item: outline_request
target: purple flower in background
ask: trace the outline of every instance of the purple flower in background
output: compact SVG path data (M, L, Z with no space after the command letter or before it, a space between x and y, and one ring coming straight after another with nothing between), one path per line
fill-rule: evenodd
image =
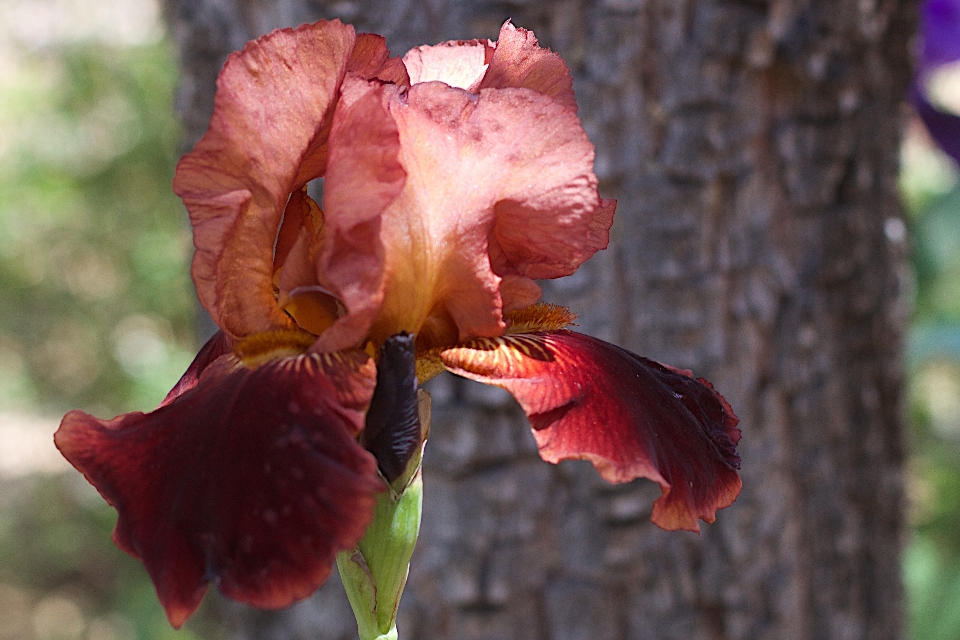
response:
M923 6L921 16L921 26L922 46L913 86L910 91L910 97L919 115L935 141L943 150L960 163L960 115L943 111L930 102L926 93L926 85L934 71L942 65L960 60L960 0L927 0Z
M923 38L919 71L922 74L930 71L937 66L955 61L960 59L960 0L927 0L923 8L921 18L921 27Z

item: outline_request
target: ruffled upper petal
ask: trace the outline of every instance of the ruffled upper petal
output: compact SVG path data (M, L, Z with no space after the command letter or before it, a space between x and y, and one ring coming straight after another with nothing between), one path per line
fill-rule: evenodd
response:
M737 419L726 402L706 381L666 367L589 336L564 330L549 332L507 335L499 338L475 341L441 352L441 361L456 374L505 388L513 394L530 419L542 458L553 463L565 459L589 459L608 482L626 482L642 476L660 484L662 495L654 504L652 522L663 528L699 531L698 518L712 523L717 509L730 505L740 492L739 461L735 448L740 436Z
M325 226L316 264L318 281L338 298L349 312L319 337L317 348L321 350L337 350L357 345L367 334L380 309L386 284L384 240L381 235L383 213L403 189L407 175L399 160L400 142L397 125L388 112L388 100L398 95L397 88L348 76L343 85L343 94L330 137L330 163L324 186Z
M390 58L384 37L375 34L363 33L357 35L356 42L347 68L348 72L368 80L374 79L403 86L409 86L410 82L409 76L401 58L397 57Z
M192 271L199 298L219 326L232 338L241 338L262 331L290 326L290 321L277 306L272 286L274 240L289 193L323 172L326 163L325 132L355 40L353 28L334 21L281 30L249 43L242 51L231 55L219 77L211 128L178 165L173 187L190 211L196 249Z
M441 81L450 86L468 90L476 94L486 88L528 88L552 98L573 112L577 112L571 72L561 58L548 49L541 48L533 32L514 26L509 20L503 24L496 42L486 40L450 41L435 45L426 45L414 48L404 55L403 61L408 70L411 84L434 81Z
M150 414L131 413L103 421L77 410L67 414L54 438L65 458L78 468L120 514L113 538L120 547L144 562L171 623L178 628L195 609L211 580L228 597L263 607L284 607L312 593L327 578L336 552L356 544L370 521L376 492L382 489L375 459L355 441L374 388L374 364L363 353L295 356L273 360L250 370L233 355L223 356L205 368L196 387Z
M479 97L438 82L416 84L389 103L389 111L398 125L400 162L407 176L402 190L380 216L380 237L384 259L381 305L371 332L376 343L404 330L424 337L423 327L436 335L429 340L435 344L450 344L470 337L499 335L504 329L502 309L528 305L535 286L530 279L568 274L597 250L599 233L595 229L609 224L609 212L603 208L592 169L593 148L575 116L557 102L528 89L484 90ZM327 200L325 206L328 227L343 213ZM503 276L513 276L508 291L520 299L504 299L499 285ZM364 248L354 242L350 251L357 254ZM376 248L366 248L371 258Z
M274 257L273 270L275 274L280 268L284 266L293 248L300 240L300 236L305 232L308 237L310 246L317 244L317 238L323 226L323 214L316 202L308 196L306 186L291 193L284 210L282 221L277 234L274 250Z
M574 114L568 71L556 55L538 47L531 33L504 25L500 54L486 41L454 42L410 51L405 66L389 55L382 37L355 34L336 21L272 33L231 56L222 73L211 129L179 165L174 187L190 209L196 245L193 274L201 301L231 340L295 325L280 306L289 304L294 290L324 291L347 312L328 329L326 319L309 329L321 333L316 351L350 348L369 336L377 343L401 331L417 332L425 343L437 344L503 332L502 311L530 305L540 293L533 279L566 276L606 243L615 202L600 200L592 170L593 149ZM322 239L296 216L300 186L325 171L326 228ZM449 85L482 92L479 97ZM403 94L407 82L419 83Z
M568 67L558 55L550 50L539 47L537 39L531 31L515 27L508 20L502 27L487 69L476 90L487 88L529 88L554 99L573 113L577 113L577 106L574 95L572 77Z
M468 41L450 41L435 45L424 45L412 49L403 56L403 63L408 71L411 84L439 81L453 87L464 89L472 89L481 80L494 53L494 44L486 40L470 40Z

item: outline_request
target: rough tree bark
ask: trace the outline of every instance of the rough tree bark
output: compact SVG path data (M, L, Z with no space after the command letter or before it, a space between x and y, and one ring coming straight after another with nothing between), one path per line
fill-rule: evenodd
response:
M505 18L532 30L572 66L582 120L595 143L602 194L620 199L611 245L571 278L546 285L545 299L572 307L584 331L712 379L742 417L743 496L700 535L662 532L649 523L652 483L606 486L587 463L551 466L539 461L524 418L507 396L448 376L434 384L435 422L427 456L424 528L399 622L402 638L586 640L629 639L878 639L903 637L903 612L899 560L903 534L901 345L904 327L904 235L896 183L901 100L908 75L914 4L897 0L625 0L476 1L168 0L167 9L184 68L180 104L188 147L202 134L210 115L215 76L227 52L271 28L335 16L386 36L394 54L419 44L459 38L494 37ZM354 638L355 625L335 580L310 601L281 614L231 611L238 638Z

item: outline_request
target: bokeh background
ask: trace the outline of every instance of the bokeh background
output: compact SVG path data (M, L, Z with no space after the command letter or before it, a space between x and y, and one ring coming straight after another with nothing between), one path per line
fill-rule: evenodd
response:
M177 67L163 28L158 4L149 0L0 0L0 639L5 640L105 640L218 638L218 631L201 616L188 631L172 632L141 566L114 547L109 537L115 517L86 482L59 459L50 439L63 412L74 407L102 416L155 406L196 353L195 300L187 269L192 245L184 211L170 187L181 136L172 112Z
M0 640L225 639L216 595L179 633L169 628L142 566L115 548L108 537L116 517L83 479L60 459L50 439L63 412L77 407L102 417L154 407L186 368L197 348L195 300L187 269L192 247L185 213L170 188L181 136L173 114L177 67L156 0L0 0ZM912 532L903 570L909 596L912 632L917 640L960 640L960 173L954 161L940 152L905 105L907 127L902 152L902 193L910 215L908 228L887 231L910 234L915 278L915 308L909 344L911 451L909 489ZM931 91L941 106L960 114L960 65L939 71Z

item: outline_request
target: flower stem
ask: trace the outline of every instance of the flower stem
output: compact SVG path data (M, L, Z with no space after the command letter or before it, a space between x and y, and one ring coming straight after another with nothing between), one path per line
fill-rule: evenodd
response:
M337 564L347 596L357 620L360 640L397 640L396 618L400 600L406 582L411 557L418 537L422 510L422 489L421 464L423 447L429 430L430 408L429 395L421 389L417 397L421 424L421 445L409 463L405 472L377 496L373 519L362 539L354 549L337 553Z
M401 594L405 585L411 556L418 536L422 506L422 480L418 472L403 492L397 495L390 491L378 495L373 521L357 547L351 551L338 553L337 564L349 600L357 620L360 640L397 639L396 616Z

